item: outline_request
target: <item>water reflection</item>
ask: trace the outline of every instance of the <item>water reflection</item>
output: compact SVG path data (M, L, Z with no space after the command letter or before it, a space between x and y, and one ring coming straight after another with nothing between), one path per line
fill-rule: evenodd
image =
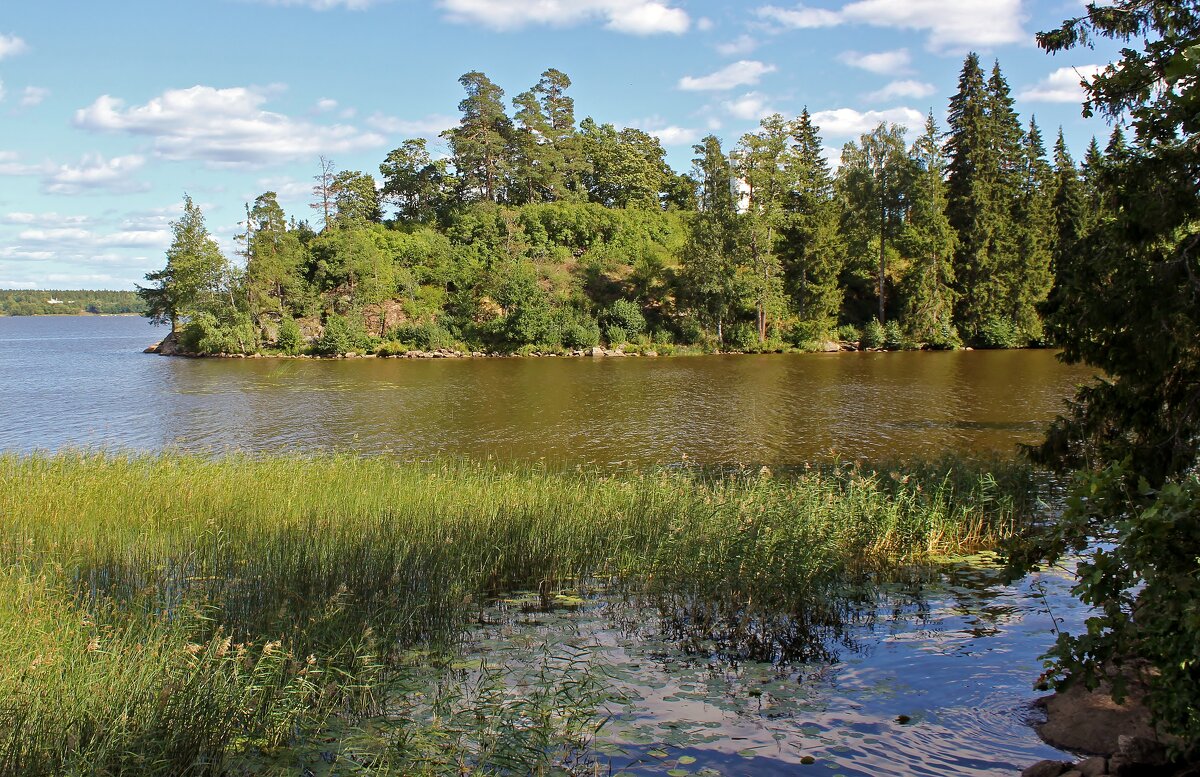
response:
M155 449L172 446L193 450L347 451L425 459L445 455L613 467L675 463L788 465L833 453L860 458L937 455L950 451L1011 450L1016 443L1037 441L1041 429L1090 371L1062 365L1047 351L787 355L609 359L375 360L168 359L139 352L161 334L137 318L45 318L0 319L0 406L20 409L0 415L0 449L51 449L83 445Z

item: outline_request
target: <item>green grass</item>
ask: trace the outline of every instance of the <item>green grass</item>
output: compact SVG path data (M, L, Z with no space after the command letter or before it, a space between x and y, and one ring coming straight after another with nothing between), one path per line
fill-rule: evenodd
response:
M988 546L1011 533L1030 513L1031 473L1020 464L946 462L875 471L835 465L775 477L766 472L607 475L462 463L410 464L350 457L280 458L60 454L51 456L0 455L0 762L0 774L220 774L251 752L258 757L382 711L379 689L402 679L411 647L451 648L484 602L509 590L531 589L547 595L597 579L662 603L663 609L707 614L710 627L741 617L834 621L849 588L907 563ZM412 725L388 746L392 757L359 758L361 768L395 762L400 744L445 741L444 731Z

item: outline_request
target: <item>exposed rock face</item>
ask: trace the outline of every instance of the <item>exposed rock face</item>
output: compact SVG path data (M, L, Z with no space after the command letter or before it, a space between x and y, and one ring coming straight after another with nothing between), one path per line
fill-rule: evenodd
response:
M165 337L162 341L145 349L144 353L153 353L170 356L181 354L176 335L173 331Z

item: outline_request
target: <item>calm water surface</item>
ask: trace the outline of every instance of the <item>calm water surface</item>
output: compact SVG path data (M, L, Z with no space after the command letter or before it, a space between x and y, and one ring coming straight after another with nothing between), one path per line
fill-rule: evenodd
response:
M831 453L866 458L962 451L1011 450L1018 442L1033 442L1076 385L1091 378L1091 370L1060 365L1049 351L678 357L669 359L307 360L175 359L140 353L165 333L137 317L0 317L0 450L58 449L68 447L180 448L189 450L314 451L332 450L422 458L444 455L606 466L665 464L686 460L706 464L793 464Z

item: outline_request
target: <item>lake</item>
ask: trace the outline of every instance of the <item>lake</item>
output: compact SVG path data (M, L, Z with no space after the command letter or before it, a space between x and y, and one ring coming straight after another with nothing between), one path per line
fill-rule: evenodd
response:
M826 456L880 458L960 452L1012 451L1018 443L1034 443L1077 385L1091 378L1091 369L1062 365L1051 351L979 351L610 358L444 359L435 360L179 359L141 353L166 333L139 317L0 317L0 450L54 450L71 447L277 452L338 451L419 459L445 456L615 468L683 463L787 466Z

